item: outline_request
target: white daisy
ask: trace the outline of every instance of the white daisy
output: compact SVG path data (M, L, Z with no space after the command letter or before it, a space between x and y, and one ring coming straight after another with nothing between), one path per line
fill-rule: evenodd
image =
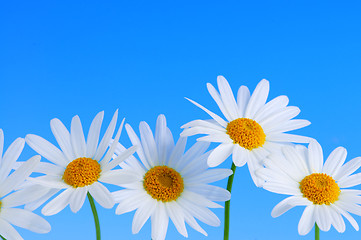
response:
M188 236L185 224L186 221L191 227L207 236L207 234L198 224L195 218L211 226L220 226L220 220L209 208L222 207L213 201L226 201L230 199L230 193L225 189L208 184L227 177L233 173L229 169L208 169L207 160L210 152L204 153L210 144L198 142L185 152L186 138L181 137L175 145L171 131L167 127L164 115L160 115L157 120L155 136L146 122L140 122L140 140L129 124L126 125L126 130L133 145L138 147L137 151L141 164L136 158L132 157L120 164L122 168L137 177L137 180L129 184L121 185L126 189L114 192L114 197L119 204L116 209L116 215L136 210L133 220L132 229L133 234L138 233L148 219L151 218L152 240L165 240L169 219L170 217L179 233L186 237ZM123 151L123 147L119 144L118 154Z
M272 216L276 218L295 206L306 206L298 225L298 231L300 235L308 234L316 222L321 230L326 231L333 225L338 232L345 232L345 224L342 217L343 215L357 231L359 229L358 224L348 212L361 216L361 196L361 190L345 189L361 184L361 173L353 174L361 165L361 158L357 157L344 164L347 153L345 148L341 147L336 148L329 156L323 165L323 154L321 146L315 141L310 142L308 149L301 145L282 147L283 156L280 154L270 154L268 158L265 162L266 168L258 170L256 173L266 180L263 186L265 190L281 194L292 195L276 205L272 211Z
M27 229L37 233L46 233L50 231L51 227L49 223L46 220L30 211L22 209L16 207L23 205L30 201L34 200L37 196L30 192L14 192L14 189L24 182L27 177L31 174L34 169L40 162L40 156L34 156L20 166L17 170L12 172L13 165L14 165L21 153L24 147L25 142L23 138L16 139L8 148L4 155L3 154L4 137L2 129L0 129L0 235L9 240L21 240L23 239L12 225Z
M206 134L208 135L197 139L198 141L217 142L221 143L212 153L208 159L208 166L214 167L220 164L233 153L233 163L237 166L242 166L247 163L254 183L259 187L262 183L253 172L262 166L262 162L267 155L271 152L279 149L283 144L292 142L299 143L308 143L310 138L297 135L289 134L285 132L301 128L311 124L306 120L290 120L300 113L299 107L287 106L289 101L287 96L279 96L266 103L269 91L269 82L265 79L259 82L259 83L251 96L249 90L245 85L239 88L236 101L227 80L222 76L218 76L217 80L220 94L209 82L207 85L208 91L219 107L226 119L224 119L197 103L189 99L188 100L209 114L214 119L210 120L194 120L182 126L184 129L180 136L191 136L197 134Z
M46 201L55 194L62 190L62 192L43 207L42 212L45 215L52 215L57 213L65 208L69 204L72 211L76 212L82 207L88 192L103 208L111 208L115 205L110 191L100 182L118 185L121 183L126 183L135 178L121 169L111 170L135 152L135 148L133 147L125 151L115 159L110 161L120 136L124 120L119 128L112 145L108 146L111 140L116 126L118 111L116 111L102 139L98 145L101 126L103 120L104 112L98 113L92 122L88 134L86 142L79 116L73 117L71 124L71 129L70 133L59 119L52 119L50 123L52 131L61 149L59 149L46 140L36 135L30 134L26 135L26 141L28 145L45 158L52 163L41 162L37 171L46 174L42 176L30 179L34 184L30 186L33 192L36 192L39 198L26 206L27 208L32 209L36 208Z

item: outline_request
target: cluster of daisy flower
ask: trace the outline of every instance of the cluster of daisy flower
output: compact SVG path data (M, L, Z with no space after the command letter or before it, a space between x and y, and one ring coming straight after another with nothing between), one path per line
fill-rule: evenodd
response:
M114 115L101 140L100 135L104 115L102 111L94 117L86 139L79 116L72 117L70 132L58 118L50 121L51 130L59 147L39 136L32 134L16 139L3 154L4 136L0 128L0 234L3 239L23 239L12 225L38 233L50 232L50 224L42 217L33 213L35 209L42 207L41 213L46 216L57 214L67 206L75 213L81 209L87 196L92 207L97 229L97 239L100 239L100 230L94 200L103 208L111 208L117 203L115 214L121 214L135 210L132 226L132 233L138 233L147 220L151 218L151 239L156 240L165 240L170 218L180 235L188 237L185 223L202 234L207 235L196 220L211 226L220 226L220 219L209 209L223 207L215 202L225 202L226 221L224 239L228 239L228 217L230 195L235 169L246 164L255 185L269 191L290 196L275 206L271 215L277 217L296 206L306 206L298 225L299 234L305 235L314 227L328 232L332 224L338 232L345 232L344 216L357 231L359 226L349 212L361 216L361 190L346 189L361 184L361 173L353 174L361 165L361 158L356 158L345 163L347 153L344 147L335 148L324 163L322 149L318 142L312 138L286 133L310 125L308 120L294 119L299 113L299 108L288 105L288 96L279 96L268 102L269 82L263 79L251 95L246 85L239 88L236 100L226 79L220 75L217 80L219 93L211 84L207 84L208 91L220 109L225 119L192 100L188 100L209 114L212 119L192 121L182 126L183 131L176 143L163 115L158 116L154 134L146 121L139 124L139 137L128 123L124 126L133 146L128 149L118 142L125 120L117 127L118 110ZM24 162L17 161L26 143L39 154ZM187 136L203 134L192 147L186 150ZM232 169L215 168L232 155ZM228 185L226 189L211 184L228 177ZM121 189L111 193L104 183L117 186ZM220 144L214 149L208 150L211 142Z

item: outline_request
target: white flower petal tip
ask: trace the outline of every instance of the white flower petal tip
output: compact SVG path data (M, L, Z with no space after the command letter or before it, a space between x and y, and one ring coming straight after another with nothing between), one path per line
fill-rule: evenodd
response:
M164 115L158 115L156 126L154 134L148 124L144 121L139 124L140 137L138 137L130 125L125 126L129 137L133 145L138 147L137 152L140 162L134 157L126 159L121 165L123 176L132 175L136 176L135 181L122 185L125 189L113 193L114 201L119 204L116 209L116 214L121 214L135 210L132 226L132 233L138 233L148 219L151 218L152 231L151 236L155 239L164 239L167 231L169 219L173 222L179 233L184 236L188 236L185 223L203 234L208 235L197 223L196 219L209 225L216 226L220 224L219 218L209 209L223 207L213 201L227 201L230 197L230 193L224 189L210 184L225 178L234 173L229 169L209 169L207 162L210 152L206 152L209 146L208 142L198 142L185 152L187 139L182 137L174 144L173 137L166 124L166 119ZM162 195L152 189L163 188ZM151 180L159 177L164 180L159 182ZM126 148L121 148L119 154ZM161 184L167 184L166 188Z

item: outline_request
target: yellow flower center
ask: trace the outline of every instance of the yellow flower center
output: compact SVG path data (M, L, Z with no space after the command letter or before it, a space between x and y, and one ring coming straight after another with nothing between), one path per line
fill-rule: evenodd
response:
M143 186L147 193L152 196L152 198L159 200L163 202L169 202L175 200L180 196L184 189L184 185L183 180L181 176L178 172L173 169L166 166L157 166L150 169L145 175L143 181Z
M261 146L265 143L266 136L261 126L255 121L251 119L247 118L238 118L228 123L227 128L226 126L227 133L233 141L234 144L238 144L242 147L251 150L257 148Z
M324 204L329 205L337 201L341 191L338 185L332 177L326 174L322 173L314 173L307 176L300 182L300 189L304 197L316 204L320 205Z
M62 177L65 183L75 188L90 185L96 181L97 181L100 176L101 170L100 164L95 160L94 160L90 158L81 157L83 158L78 158L69 163L66 168Z

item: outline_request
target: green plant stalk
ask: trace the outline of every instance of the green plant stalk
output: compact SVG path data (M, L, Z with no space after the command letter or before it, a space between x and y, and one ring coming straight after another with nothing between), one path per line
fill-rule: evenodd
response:
M319 240L320 239L319 234L320 230L319 232L319 228L316 222L315 224L315 240Z
M99 221L99 220L96 208L94 202L94 200L90 193L88 192L87 194L88 198L92 211L94 217L94 221L96 230L96 240L101 240L100 226Z
M224 225L224 240L229 240L229 234L230 216L230 200L229 200L225 202L225 206ZM233 171L233 174L229 176L227 184L227 190L231 193L232 186L236 168L235 164L232 162L231 170Z
M6 240L6 238L4 238L1 234L0 236L2 240Z

